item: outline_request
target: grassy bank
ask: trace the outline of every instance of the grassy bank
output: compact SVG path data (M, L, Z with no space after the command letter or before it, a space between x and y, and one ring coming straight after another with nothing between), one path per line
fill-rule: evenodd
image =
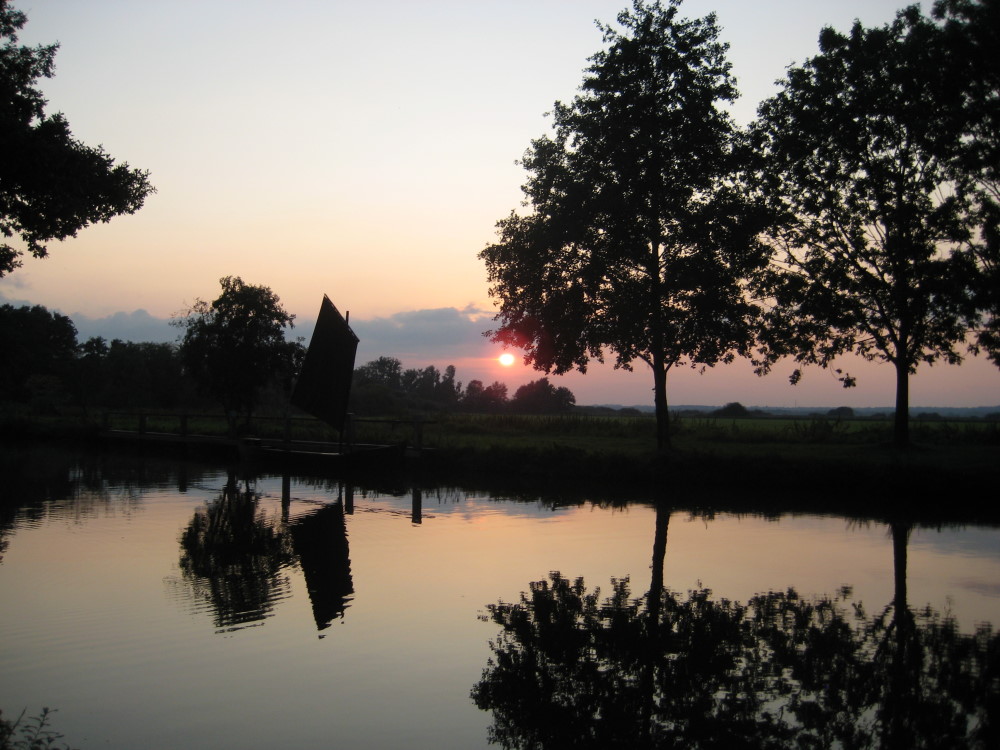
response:
M791 490L813 494L848 493L860 498L882 496L938 497L941 503L957 495L981 495L975 502L990 503L1000 476L1000 423L985 421L912 421L913 447L902 451L891 445L892 426L889 420L816 418L790 419L740 418L675 418L670 452L662 457L655 452L655 422L644 416L562 416L444 414L415 419L359 420L355 425L355 442L420 445L427 449L418 470L434 480L473 483L496 482L557 491L562 487L592 484L657 492L668 486L687 493L703 491L745 493ZM104 427L133 430L140 427L140 415L118 413L80 418L9 415L0 422L0 434L91 436ZM339 434L315 420L263 415L244 427L247 434L303 440L337 440ZM229 426L222 415L159 414L143 414L141 423L147 431L177 432L182 428L192 434L225 435Z

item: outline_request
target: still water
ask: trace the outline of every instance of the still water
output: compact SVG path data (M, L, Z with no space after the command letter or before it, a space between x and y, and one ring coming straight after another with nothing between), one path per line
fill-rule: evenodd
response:
M25 452L0 507L0 707L6 717L50 706L65 741L78 748L442 748L602 746L652 744L785 746L807 731L818 746L879 745L889 736L932 746L937 724L959 726L958 747L990 728L984 702L998 699L981 654L997 641L988 624L1000 621L1000 530L990 526L934 527L806 515L760 516L685 510L681 500L669 511L638 502L616 507L606 496L565 504L461 490L363 487L354 483L283 476L243 476L220 467L120 458L83 459Z

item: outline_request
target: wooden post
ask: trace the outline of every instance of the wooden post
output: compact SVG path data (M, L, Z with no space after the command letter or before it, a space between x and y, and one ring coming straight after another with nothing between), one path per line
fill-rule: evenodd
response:
M414 524L422 524L422 490L418 487L414 486L412 489L411 500L411 522Z
M147 414L139 414L139 434L143 434L146 432L147 422Z
M188 418L186 413L180 415L180 436L187 436L188 430Z
M422 450L423 430L423 421L419 418L415 419L413 424L414 428L414 446L418 452Z

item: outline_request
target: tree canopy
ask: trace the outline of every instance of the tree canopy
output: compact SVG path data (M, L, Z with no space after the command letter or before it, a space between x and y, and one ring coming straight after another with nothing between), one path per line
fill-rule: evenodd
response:
M510 403L511 409L517 412L534 413L566 413L575 405L575 396L568 388L554 385L544 377L536 381L532 381L517 388Z
M591 358L602 361L606 347L614 353L616 366L629 369L637 358L653 369L659 447L669 443L666 378L672 366L683 364L710 366L750 352L756 308L746 298L743 279L764 261L756 240L757 219L730 180L738 159L734 123L720 107L738 96L714 15L692 20L678 17L679 0L648 4L637 1L617 18L620 29L601 25L607 47L592 57L579 94L570 104L556 103L552 114L554 134L534 140L521 162L530 175L523 189L529 214L514 213L497 223L499 240L479 253L486 264L492 295L499 299L498 327L490 332L494 341L526 350L526 362L545 372L585 371Z
M0 370L0 401L26 402L47 400L65 395L64 390L76 352L76 328L69 318L39 305L16 308L8 304L0 305L0 350L5 361Z
M914 5L880 28L864 28L858 21L847 35L826 27L820 35L820 53L800 66L791 68L780 92L762 104L753 131L755 150L762 157L758 188L780 219L771 235L776 260L762 293L774 299L764 336L766 356L792 355L800 363L828 366L840 355L848 352L892 364L897 372L895 442L908 443L908 377L922 364L960 362L969 322L977 317L975 256L968 252L980 214L976 177L959 156L973 152L978 135L965 125L967 98L976 96L969 82L954 77L960 39L949 38ZM854 385L854 377L843 375L844 386Z
M175 323L185 331L179 348L185 367L208 395L217 400L234 419L236 415L251 416L258 403L262 389L270 383L288 387L304 356L302 344L285 340L285 328L293 326L294 317L283 308L277 295L268 287L247 284L239 277L227 276L220 280L222 293L210 304L200 299Z
M974 352L983 351L1000 368L1000 66L996 51L1000 46L1000 3L995 0L937 0L932 13L940 22L948 57L941 61L948 66L951 86L959 86L961 107L956 129L961 135L953 160L957 173L971 177L974 186L973 201L974 230L970 236L970 246L977 273L975 288L977 307L985 318L972 320L976 330L972 348Z
M17 33L26 23L25 13L12 9L8 0L0 0L0 142L4 145L0 164L0 231L5 241L15 237L24 245L18 246L0 240L0 278L19 267L25 251L38 258L47 256L47 242L76 236L78 231L95 222L107 222L117 215L135 213L154 190L148 180L148 172L129 168L127 163L118 164L100 147L89 147L74 139L62 113L47 115L44 110L47 103L37 85L39 78L52 78L57 44L33 47L18 45Z

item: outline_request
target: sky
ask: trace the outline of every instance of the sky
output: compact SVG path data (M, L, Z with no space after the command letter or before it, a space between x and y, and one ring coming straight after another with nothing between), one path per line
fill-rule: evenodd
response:
M495 311L479 251L495 239L495 223L520 206L526 172L516 163L532 140L548 132L553 102L573 99L589 57L603 47L595 19L610 24L627 0L525 0L340 2L184 0L166 3L125 0L14 0L28 17L21 44L60 43L54 78L41 82L51 112L63 111L77 140L104 147L116 160L148 171L157 190L138 213L85 229L76 238L51 244L46 260L26 259L23 267L0 280L0 302L40 304L74 318L82 340L91 335L149 340L175 340L178 332L164 323L197 300L217 297L220 277L232 275L270 287L302 324L294 331L307 336L324 293L344 312L362 340L357 361L395 355L408 367L456 365L459 380L502 380L513 388L543 375L519 364L504 369L495 361L501 350L483 337ZM888 22L902 0L684 0L680 13L693 18L715 11L742 96L730 111L738 123L747 124L789 66L816 54L818 33L825 24L846 31L856 18L869 26ZM667 394L673 404L888 406L894 402L892 369L846 358L840 366L859 378L857 388L844 390L831 372L812 369L797 387L786 382L793 365L784 363L760 379L745 361L699 373L688 369L671 372ZM922 367L910 385L913 406L1000 405L1000 371L981 358L959 366ZM604 366L552 379L574 391L578 403L649 404L652 400L650 372L641 363L632 374Z

